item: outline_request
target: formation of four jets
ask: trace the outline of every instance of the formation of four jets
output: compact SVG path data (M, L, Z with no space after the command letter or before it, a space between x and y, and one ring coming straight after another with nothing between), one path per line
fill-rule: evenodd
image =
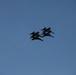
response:
M31 37L30 36L31 40L39 40L43 41L42 38L46 36L49 36L53 38L55 37L51 35L55 33L53 31L52 33L51 27L46 28L45 26L44 28L40 30L42 31L41 36L39 30L38 32L32 31L34 32L30 33Z

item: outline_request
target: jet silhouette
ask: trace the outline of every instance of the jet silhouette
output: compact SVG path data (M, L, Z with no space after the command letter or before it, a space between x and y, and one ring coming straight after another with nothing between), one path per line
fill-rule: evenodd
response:
M50 36L53 38L55 37L51 35L51 33L54 34L54 31L53 33L50 27L48 28L44 27L41 31L43 31L42 34L43 36L41 37Z
M30 33L31 37L30 36L31 40L39 40L44 41L39 37L43 37L38 33L40 32L36 32L32 31L34 32Z

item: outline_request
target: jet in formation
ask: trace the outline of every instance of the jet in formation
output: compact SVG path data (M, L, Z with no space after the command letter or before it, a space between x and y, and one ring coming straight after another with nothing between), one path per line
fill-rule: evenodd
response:
M37 32L33 31L34 32L30 33L31 37L30 36L31 40L39 40L44 41L39 37L43 37L39 34L41 32Z
M44 27L42 30L41 28L42 34L41 33L42 37L48 36L52 36L50 37L55 38L51 35L55 33L54 32L53 33L50 27L48 28Z
M41 29L42 32L40 36L40 32L38 31L39 32L32 31L34 32L30 33L31 37L30 36L31 40L38 40L43 41L42 38L46 36L49 36L53 38L55 37L51 35L55 33L53 31L52 33L51 27L47 27L49 28L43 27L45 28Z

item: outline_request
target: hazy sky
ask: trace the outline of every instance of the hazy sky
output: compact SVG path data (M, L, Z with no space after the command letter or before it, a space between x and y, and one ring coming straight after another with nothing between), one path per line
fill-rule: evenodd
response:
M0 75L76 75L76 1L74 0L0 0ZM31 41L30 36L29 34L33 31L42 31L40 30L44 27L51 27L54 33L56 34L52 35L56 38L47 37L42 39L45 41Z

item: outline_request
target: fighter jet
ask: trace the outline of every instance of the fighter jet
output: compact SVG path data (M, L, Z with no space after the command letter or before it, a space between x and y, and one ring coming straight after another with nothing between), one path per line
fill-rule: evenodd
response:
M43 37L38 33L40 32L36 32L32 31L34 32L30 33L31 37L30 36L31 40L39 40L44 41L39 37Z
M43 31L42 34L43 36L41 37L50 36L53 38L55 37L50 34L54 34L54 31L53 33L50 27L48 28L44 27L41 31Z
M53 34L55 33L53 31L52 33L51 27L48 28L44 27L41 31L49 32Z

